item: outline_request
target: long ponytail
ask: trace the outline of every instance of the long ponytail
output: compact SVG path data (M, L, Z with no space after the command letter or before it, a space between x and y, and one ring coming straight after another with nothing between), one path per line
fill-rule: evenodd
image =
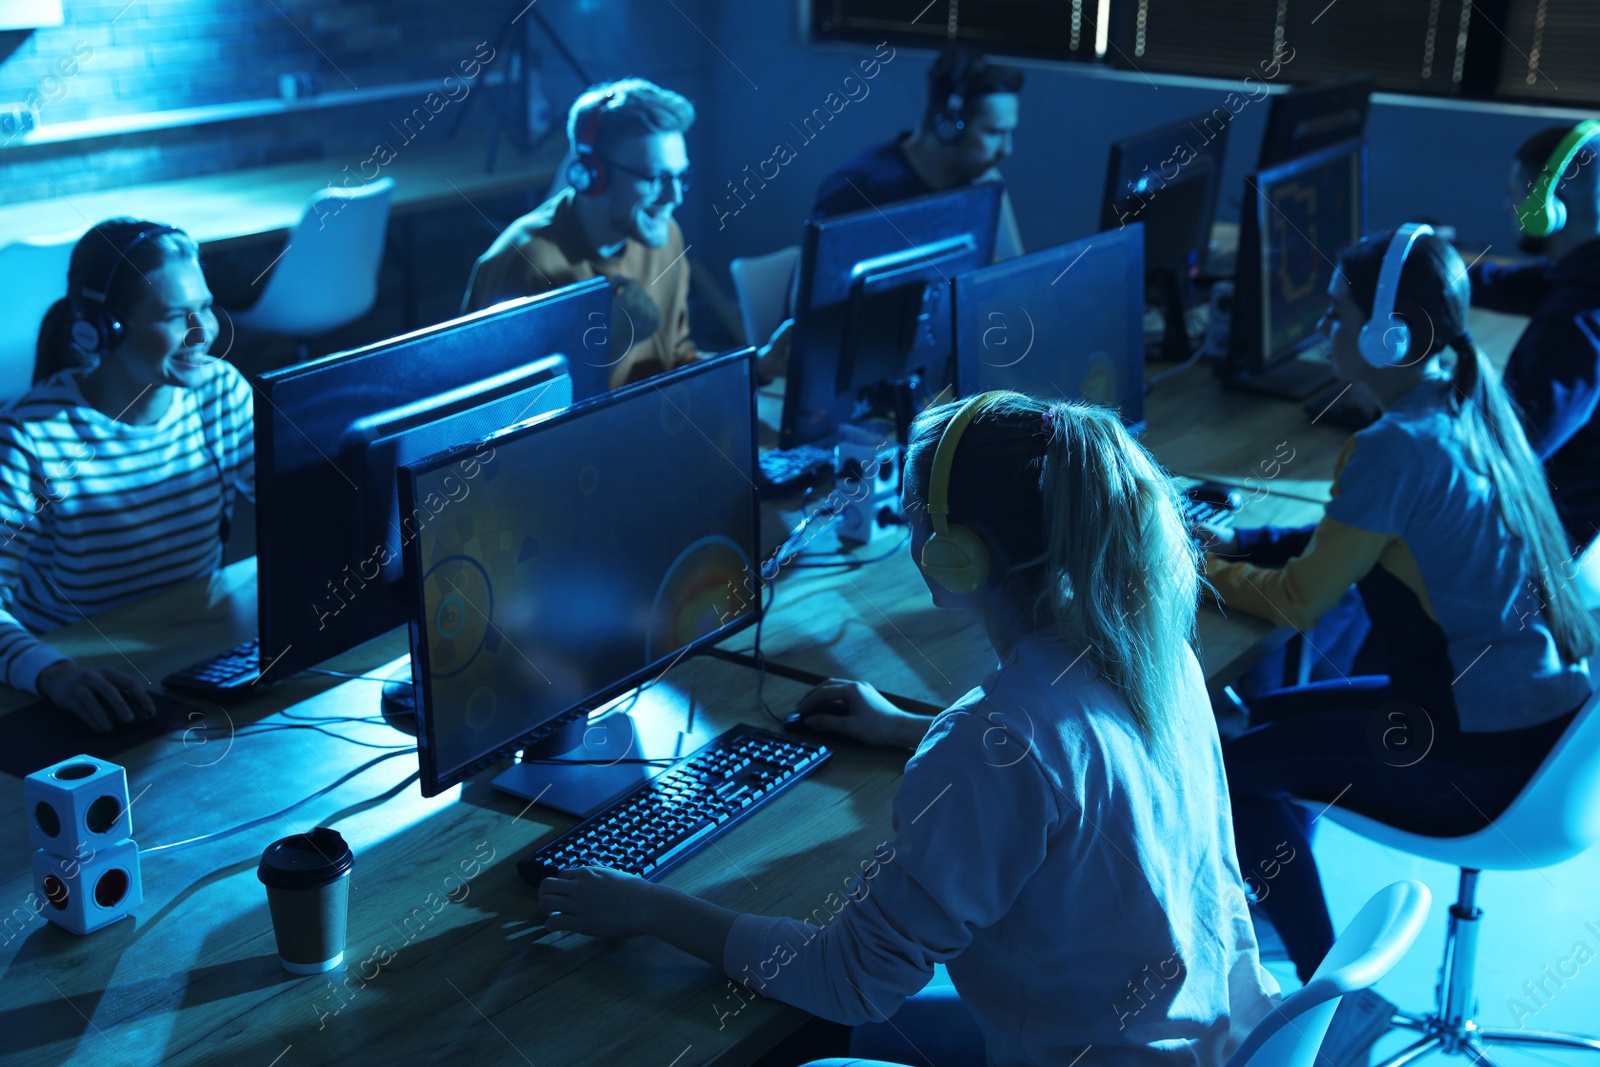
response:
M1125 697L1142 734L1157 747L1172 743L1173 711L1181 698L1184 671L1194 633L1199 585L1197 551L1181 521L1175 485L1108 410L1078 403L1051 404L1048 417L1055 431L1048 442L1042 484L1049 583L1045 593L1060 631L1085 641L1089 665Z
M71 326L74 314L71 299L64 296L57 300L50 306L42 320L36 346L36 353L32 382L36 384L62 370L79 365L79 359L71 339Z
M950 481L951 522L972 527L1016 562L1009 573L994 576L997 590L1033 620L1085 645L1084 664L1121 694L1152 752L1159 756L1174 746L1175 710L1181 698L1194 630L1199 587L1197 552L1180 519L1177 487L1109 410L1080 403L1049 403L1017 392L994 396L965 431L953 462ZM912 426L910 466L923 503L936 443L961 403L950 403L925 411Z
M1543 618L1565 663L1575 663L1590 655L1600 638L1600 631L1565 572L1570 560L1566 539L1547 488L1543 468L1525 437L1516 409L1498 376L1470 335L1463 333L1449 343L1458 357L1452 378L1453 393L1452 406L1461 424L1469 460L1493 483L1503 519L1510 533L1520 542L1526 567L1536 588Z

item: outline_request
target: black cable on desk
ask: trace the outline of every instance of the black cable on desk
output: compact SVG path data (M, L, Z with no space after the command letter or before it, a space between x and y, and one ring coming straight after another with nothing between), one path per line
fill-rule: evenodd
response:
M811 562L792 562L787 566L795 568L808 569L835 567L854 569L890 558L895 555L909 543L911 535L909 531L889 550L876 556L864 558L854 557L845 557L835 560L817 560L813 558ZM803 552L797 559L805 561L808 557Z

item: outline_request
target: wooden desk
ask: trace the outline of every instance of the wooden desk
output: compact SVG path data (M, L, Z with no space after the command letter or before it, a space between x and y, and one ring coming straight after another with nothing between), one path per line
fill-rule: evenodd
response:
M136 917L81 939L32 916L21 780L4 777L0 849L11 859L1 880L0 968L6 993L0 1012L0 1059L9 1064L273 1064L474 1063L694 1064L749 1061L806 1021L806 1014L775 1002L734 997L725 979L687 955L652 940L613 945L570 934L538 934L526 917L532 896L511 862L573 820L494 791L486 774L437 798L421 799L414 781L415 756L401 750L324 798L238 836L143 857L144 902ZM118 758L129 769L134 835L144 848L188 838L279 810L383 753L300 730L256 731L288 722L282 712L319 720L374 712L378 685L303 674L228 712L208 708L205 721L221 732L202 746L178 736L150 742ZM890 834L889 811L905 753L844 744L814 779L674 873L671 883L741 911L809 914ZM248 631L254 608L254 562L246 560L207 583L194 583L53 634L54 643L88 663L116 665L154 679L205 649L221 649ZM333 821L355 850L346 969L328 977L295 978L280 968L255 864L268 841ZM680 665L657 688L696 701L699 716L718 732L738 722L765 723L749 669L703 657ZM329 664L350 671L378 669L406 651L398 630ZM328 727L372 744L404 744L409 738L384 724L338 723ZM802 687L769 677L765 695L776 705L792 705ZM28 702L24 694L6 693L6 711ZM476 877L464 881L462 864L485 864Z
M311 196L328 185L359 184L361 156L296 162L0 206L0 244L22 238L79 234L101 219L119 216L155 219L181 227L203 245L253 241L297 225ZM533 187L543 192L565 147L552 142L528 156L512 150L501 151L494 174L482 171L487 142L482 136L452 141L443 137L402 148L379 175L395 178L390 212L398 217L447 204L466 202Z

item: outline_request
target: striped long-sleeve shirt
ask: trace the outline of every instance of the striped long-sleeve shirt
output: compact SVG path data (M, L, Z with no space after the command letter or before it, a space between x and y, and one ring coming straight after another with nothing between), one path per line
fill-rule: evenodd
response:
M65 657L33 636L122 605L179 582L213 573L221 563L221 526L240 494L254 499L252 394L249 384L231 364L218 361L211 376L196 388L175 390L169 409L153 425L128 425L99 412L86 401L79 384L80 371L63 371L39 384L0 413L0 682L35 693L39 672Z

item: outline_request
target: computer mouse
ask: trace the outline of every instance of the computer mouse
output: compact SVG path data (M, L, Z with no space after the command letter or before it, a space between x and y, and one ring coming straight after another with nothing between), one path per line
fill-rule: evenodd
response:
M810 708L804 713L797 711L791 713L784 718L784 725L788 728L803 730L812 729L808 724L808 720L815 715L850 715L850 708L847 702L841 699L822 702Z
M1189 499L1225 508L1231 511L1236 511L1243 507L1245 500L1243 492L1237 487L1215 482L1202 482L1185 488L1184 493Z

